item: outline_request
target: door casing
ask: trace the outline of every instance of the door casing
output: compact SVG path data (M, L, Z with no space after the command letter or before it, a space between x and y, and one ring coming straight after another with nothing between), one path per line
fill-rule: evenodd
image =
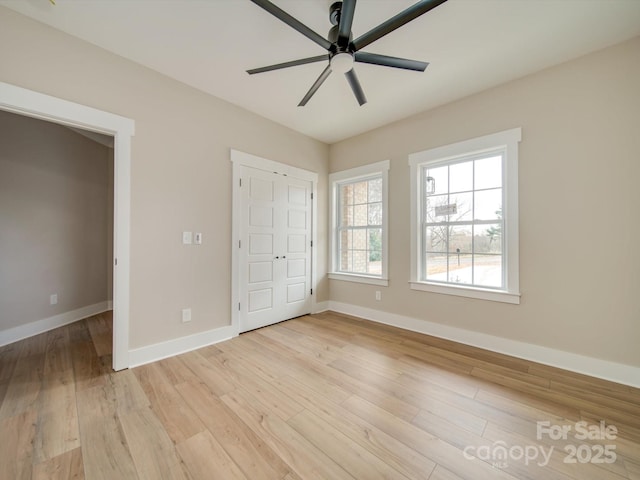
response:
M130 249L131 147L131 139L135 131L135 122L131 119L6 83L0 81L0 109L14 113L76 128L113 136L114 140L114 238L113 309L113 370L121 370L129 367Z

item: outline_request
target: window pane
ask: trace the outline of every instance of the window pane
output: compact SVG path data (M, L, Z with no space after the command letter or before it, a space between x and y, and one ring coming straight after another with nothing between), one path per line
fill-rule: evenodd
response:
M449 266L448 281L452 283L463 284L471 284L473 276L473 265L472 267L473 257L471 254L456 253L452 254L449 254Z
M426 168L424 172L423 180L426 184L426 177L433 177L435 181L435 189L434 194L443 194L448 192L448 167L446 166L435 168Z
M377 260L373 261L369 260L369 266L367 272L370 275L382 275L382 262L381 260Z
M425 218L426 222L430 223L434 223L448 221L448 215L437 214L443 212L437 211L436 207L443 208L448 205L449 197L448 195L434 195L426 197L426 214Z
M432 226L426 228L425 243L424 247L426 251L431 252L447 252L447 235L448 227L444 225L442 226Z
M351 264L350 259L351 261L350 252L352 251L344 249L346 250L340 250L340 266L339 270L342 271L349 271L351 266Z
M472 226L455 226L449 227L449 253L472 253Z
M353 250L348 250L346 251L347 265L344 271L351 272L353 269L353 254L352 256Z
M475 161L475 183L474 188L477 190L481 189L496 188L502 187L502 155L499 156L495 156Z
M368 251L368 259L369 261L367 273L372 274L381 275L382 269L382 229L368 229L368 243L367 247Z
M449 221L468 221L472 220L473 214L472 204L473 200L473 192L467 193L450 194L449 205L455 205L455 209L456 213L449 215Z
M353 222L355 226L367 226L367 220L368 212L367 203L362 205L356 205L352 208L354 208L354 220Z
M367 233L365 229L358 229L353 231L353 244L349 247L353 249L364 250L367 248L367 237L366 233Z
M368 202L382 202L382 178L378 178L376 179L368 181Z
M368 225L382 225L382 203L372 203L368 205Z
M475 220L496 220L502 218L502 189L492 189L483 191L475 192L474 197L474 214Z
M474 283L479 286L502 288L502 255L474 255Z
M348 250L351 240L352 232L349 230L341 230L339 236L340 241L339 248L339 254L340 270L344 271L349 269L348 261L349 255Z
M367 273L372 275L376 275L380 276L382 273L382 264L381 260L371 260L371 252L370 254L370 261L369 261ZM381 259L381 255L379 251L375 254Z
M352 271L358 273L367 273L367 252L364 250L355 250L352 252L353 258L353 264Z
M354 190L354 204L363 204L367 203L367 182L359 182L353 184Z
M447 280L447 255L442 253L426 253L425 256L426 266L425 271L427 277L423 280L446 282Z
M469 191L473 189L473 161L469 161L450 165L449 170L449 192L451 193L463 191Z
M342 185L340 188L340 197L341 205L352 205L353 203L353 186L352 184L348 184L346 185Z
M474 228L474 252L478 254L487 253L491 253L498 254L502 252L502 224L499 223L492 224L476 225Z
M349 247L351 243L352 231L348 230L344 229L346 230L341 230L339 234L340 241L339 248L341 251L345 251L350 248Z
M354 218L354 207L350 205L343 205L341 208L341 219L340 226L346 227L347 226L353 226Z
M382 251L382 230L378 228L379 229L368 229L368 233L367 237L368 237L367 249L374 251Z

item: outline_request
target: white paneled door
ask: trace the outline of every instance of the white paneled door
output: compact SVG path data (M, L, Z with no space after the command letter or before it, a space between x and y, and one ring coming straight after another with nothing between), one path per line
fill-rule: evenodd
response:
M312 312L311 301L312 182L242 165L240 186L241 202L239 247L240 333Z

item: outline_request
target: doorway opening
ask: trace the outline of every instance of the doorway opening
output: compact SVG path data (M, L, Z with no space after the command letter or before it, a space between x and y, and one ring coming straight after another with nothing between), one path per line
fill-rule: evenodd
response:
M131 138L134 133L134 121L114 114L5 83L0 82L0 109L5 111L99 134L112 136L114 140L113 153L114 172L113 177L113 364L113 370L121 370L129 367L129 304L130 262L130 184Z

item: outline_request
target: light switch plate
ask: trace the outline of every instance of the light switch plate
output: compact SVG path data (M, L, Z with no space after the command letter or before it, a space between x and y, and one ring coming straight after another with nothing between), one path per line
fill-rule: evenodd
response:
M187 308L182 310L182 321L183 323L190 322L191 320L191 309L189 308Z
M194 244L199 245L203 244L202 243L202 233L198 232L196 232L194 236Z
M193 240L193 233L189 231L183 231L182 234L182 243L186 245L188 245L192 244Z

